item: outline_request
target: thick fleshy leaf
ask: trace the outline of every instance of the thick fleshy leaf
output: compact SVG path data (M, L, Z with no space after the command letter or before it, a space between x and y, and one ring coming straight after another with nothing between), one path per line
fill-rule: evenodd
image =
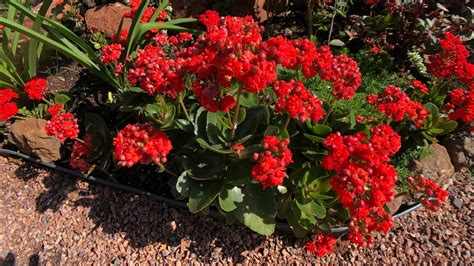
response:
M235 187L231 187L223 188L221 191L219 195L219 204L222 210L229 212L234 210L238 207L237 206L236 204L242 202L244 196L240 187L234 186Z
M324 218L326 215L326 211L325 207L308 198L298 197L297 196L296 203L296 204L300 210L304 212L306 215L310 216L314 216L320 219Z
M236 204L237 208L233 212L237 219L254 231L260 234L267 236L271 235L274 232L276 224L275 218L276 214L276 202L273 190L269 188L265 189L259 184L249 184L241 188L244 196L242 202Z
M210 205L214 200L218 196L223 184L223 180L213 180L211 181L194 181L189 193L189 200L188 205L190 212L195 213L201 211Z

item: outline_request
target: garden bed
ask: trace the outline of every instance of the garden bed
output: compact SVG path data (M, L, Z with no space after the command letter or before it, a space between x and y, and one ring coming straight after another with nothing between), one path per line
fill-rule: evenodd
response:
M24 154L3 150L7 154L18 156L90 181L153 198L195 213L221 216L229 223L239 222L259 234L269 237L277 229L290 229L296 237L309 238L305 247L320 258L328 255L345 235L353 243L365 248L374 245L375 237L390 230L394 219L423 205L432 212L443 209L454 168L451 156L458 167L472 167L474 148L469 137L474 129L474 67L470 53L462 41L474 38L468 18L473 16L465 6L449 2L447 7L435 2L429 4L364 1L362 6L344 1L307 2L306 10L282 9L280 17L268 19L264 27L250 16L222 16L213 9L191 18L173 18L168 1L138 0L86 10L83 4L64 1L46 1L33 11L17 0L8 0L7 16L0 18L2 37L0 72L0 140L6 148L14 146ZM105 23L94 24L91 17L100 13ZM462 145L447 149L438 143L446 141ZM445 19L449 7L454 11L450 21ZM304 24L297 14L305 14L306 29L301 30ZM408 203L398 214L393 215L403 202Z

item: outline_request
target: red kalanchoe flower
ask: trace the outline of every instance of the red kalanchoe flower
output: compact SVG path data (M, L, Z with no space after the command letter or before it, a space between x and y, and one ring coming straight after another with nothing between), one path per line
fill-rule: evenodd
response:
M205 33L199 36L194 44L178 53L186 62L185 68L188 74L197 74L191 89L203 107L212 112L219 110L222 92L221 88L230 88L234 80L238 82L241 89L251 93L258 93L262 91L272 82L276 79L276 63L272 60L267 60L267 55L262 49L262 43L261 28L251 16L241 17L220 17L216 11L207 11L198 18L206 27Z
M134 68L129 69L128 76L129 81L133 84L139 84L140 87L150 95L157 93L164 95L167 94L175 98L179 93L185 89L184 78L185 73L183 67L185 60L181 58L167 58L165 52L158 46L148 45L143 49L139 49L137 53L137 57L134 63Z
M327 170L335 172L329 182L339 196L339 200L343 207L348 208L350 214L349 239L354 243L365 245L370 245L374 240L372 232L386 232L392 227L392 217L384 209L384 205L393 200L394 195L393 191L397 178L397 173L394 167L389 164L390 159L399 149L401 145L400 136L387 124L370 129L370 138L367 142L368 136L362 132L349 136L342 136L338 133L329 135L322 144L330 151L322 162L322 166Z
M46 133L50 136L56 136L62 143L67 139L73 139L78 137L79 129L78 125L77 120L72 113L61 112L49 120L46 125Z
M121 44L117 43L113 43L115 44L105 45L101 53L100 61L105 64L109 64L117 62L117 61L120 57L123 50L124 49Z
M70 165L74 168L79 170L83 172L88 172L91 167L91 166L87 160L87 157L90 155L92 147L92 135L88 133L84 136L84 137L82 141L76 140L73 145L73 148L70 160L69 161Z
M244 145L240 144L235 144L237 145L234 145L230 148L235 151L240 151L245 149Z
M374 5L380 2L380 0L365 0L366 5Z
M428 90L427 86L420 81L418 80L414 80L412 83L413 87L415 88L423 94L428 94Z
M422 204L428 209L432 211L436 211L439 210L443 202L445 202L448 195L448 193L437 185L436 183L422 175L419 175L417 178L409 177L407 179L415 194L422 194L421 199Z
M135 164L139 162L145 165L154 162L158 164L162 164L167 162L167 157L166 157L172 148L172 144L165 133L159 130L156 130L150 122L146 124L129 124L123 129L119 131L117 135L113 140L115 154L115 158L120 166L132 167Z
M10 119L10 118L18 113L18 108L16 103L11 100L16 99L18 99L18 94L11 89L1 89L0 92L0 121L4 122Z
M210 10L208 10L204 12L206 13L200 15L198 19L203 24L208 28L216 26L220 23L220 19L219 15L216 11Z
M470 57L470 53L467 48L463 45L462 41L453 34L446 31L443 38L439 41L442 51L429 57L430 64L428 66L429 71L438 77L448 78L454 75L461 81L469 85L473 82L474 76L474 65L469 63L467 59Z
M298 119L303 122L310 118L315 123L324 117L324 111L322 107L322 101L320 100L305 88L301 81L292 81L288 82L280 81L274 83L274 90L277 94L278 100L275 106L275 111L279 113L286 111L290 117Z
M63 110L63 106L62 104L58 104L56 103L54 104L47 109L47 113L53 117L59 114L59 113L65 111Z
M329 234L316 234L313 241L307 241L306 246L307 250L319 257L323 257L333 252L336 239L335 237Z
M257 164L252 167L251 172L253 178L261 183L264 188L281 185L286 174L286 166L292 162L292 153L288 147L289 143L289 139L284 139L280 141L277 137L268 135L263 138L262 145L264 152L254 154L254 159L257 160Z
M381 47L377 45L373 45L371 49L370 48L371 53L375 55L380 53L382 49L381 48Z
M226 95L220 102L220 104L219 109L224 112L226 112L234 108L236 104L236 103L233 96L229 95Z
M46 92L47 88L47 84L48 84L45 78L41 77L34 77L29 81L24 84L24 91L29 99L34 100L40 100L43 98L43 94Z
M125 46L128 36L128 30L126 29L122 29L120 32L119 36L117 39L117 35L114 34L111 38L114 43L118 43L122 45L123 46Z
M467 123L474 121L474 90L467 91L459 88L458 89L454 89L449 92L449 97L450 101L443 108L448 111L453 110L453 111L449 113L449 118L452 120L461 120Z
M344 55L339 55L334 57L332 65L332 74L330 80L333 84L333 95L338 99L352 99L357 89L361 85L362 81L362 76L360 72L356 61Z
M421 103L413 101L399 88L392 85L386 87L383 92L379 93L377 97L373 95L367 95L367 101L375 106L381 112L387 115L388 118L392 119L397 122L403 120L407 117L414 122L417 127L421 127L423 124L423 119L427 118L429 114L427 110L423 106Z

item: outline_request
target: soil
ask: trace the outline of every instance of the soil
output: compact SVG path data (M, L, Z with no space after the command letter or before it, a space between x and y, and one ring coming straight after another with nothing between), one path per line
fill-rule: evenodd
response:
M374 249L360 250L342 240L334 254L322 259L315 258L304 249L305 239L298 239L280 232L265 238L238 224L229 225L209 217L189 214L186 210L170 208L165 204L143 197L110 189L102 186L88 183L70 176L57 173L15 160L0 157L0 176L1 202L0 223L4 226L0 238L0 265L47 264L75 264L79 262L86 264L109 264L143 262L154 263L175 262L179 264L237 263L245 265L257 263L285 264L290 263L390 263L460 263L473 264L474 222L472 218L474 209L473 188L473 179L465 173L455 174L454 185L449 188L449 201L444 209L434 214L422 209L396 220L394 227L387 235L379 236Z

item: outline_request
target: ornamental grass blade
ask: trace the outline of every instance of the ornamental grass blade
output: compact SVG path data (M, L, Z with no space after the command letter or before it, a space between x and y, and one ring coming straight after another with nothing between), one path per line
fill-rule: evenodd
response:
M121 59L125 59L125 57L129 55L132 50L133 44L138 34L139 27L141 22L141 17L142 19L145 10L148 6L150 1L149 0L146 0L142 1L132 21L132 23L130 27L126 45L125 54L121 55L124 57Z
M28 78L30 79L36 75L38 58L37 54L38 44L38 40L31 38L29 42L27 53L25 68L28 74ZM35 16L34 22L32 30L38 33L42 27L43 21L43 17L46 13L50 6L53 0L45 0L42 4L37 16Z

